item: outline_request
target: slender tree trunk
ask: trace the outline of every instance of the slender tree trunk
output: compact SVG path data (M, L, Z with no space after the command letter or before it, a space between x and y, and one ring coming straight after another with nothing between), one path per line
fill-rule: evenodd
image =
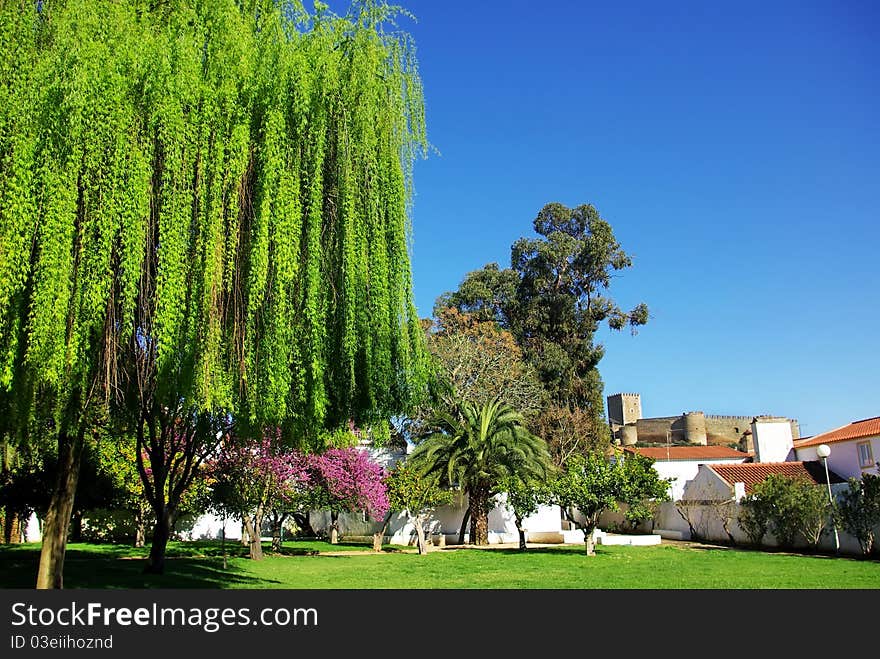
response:
M82 511L76 511L72 514L70 536L70 541L77 543L82 542L83 534L83 522Z
M596 524L590 524L583 527L585 548L586 555L591 556L595 555L595 549L594 551L595 544L593 535L596 528Z
M464 537L471 515L471 510L470 505L465 511L459 533L458 544L464 544ZM473 542L473 536L469 539Z
M330 539L331 544L338 544L339 540L338 520L338 516L339 516L337 511L331 511Z
M144 572L151 574L163 574L165 563L167 544L170 539L174 521L171 513L167 507L157 513L157 517L154 529L150 552Z
M273 553L281 553L282 549L282 544L283 524L286 518L286 515L274 514L272 520L272 542L271 549Z
M145 521L144 517L145 515L142 506L138 506L135 511L135 533L134 546L139 548L145 546Z
M425 555L429 552L425 535L423 520L421 515L411 516L416 531L418 551L420 555Z
M373 550L377 552L381 552L385 533L386 531L392 515L392 511L389 510L386 514L382 524L381 529L373 534Z
M475 545L484 546L489 544L488 535L488 518L489 492L487 488L479 486L473 488L469 494L470 507L471 511L473 536L472 541Z
M515 522L519 537L519 549L523 551L527 550L525 531L522 525L522 521L523 521L521 517L515 517Z
M225 530L226 520L224 516L221 531L221 548L223 559L223 570L227 569L228 565L227 559L226 544L226 534Z
M63 565L66 548L68 527L70 522L81 463L84 435L84 426L73 436L63 432L59 437L59 457L57 477L44 525L41 552L36 585L36 589L63 589Z

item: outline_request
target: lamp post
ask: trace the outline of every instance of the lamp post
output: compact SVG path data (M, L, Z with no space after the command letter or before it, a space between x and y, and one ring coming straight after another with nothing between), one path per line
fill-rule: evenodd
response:
M835 548L835 552L838 553L840 548L838 532L834 519L833 504L833 498L831 489L829 472L827 462L827 458L830 456L831 450L829 446L825 444L822 444L817 447L817 455L823 460L826 476L826 482L829 500L831 507L832 524L834 532Z

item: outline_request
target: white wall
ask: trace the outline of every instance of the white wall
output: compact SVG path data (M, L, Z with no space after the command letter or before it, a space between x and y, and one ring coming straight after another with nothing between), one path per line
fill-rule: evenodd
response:
M827 444L832 451L827 459L829 469L845 479L852 477L859 479L865 473L877 475L876 463L873 469L861 469L858 458L857 444L867 441L871 442L871 448L875 463L880 459L880 437L838 442ZM817 446L796 449L797 460L805 461L814 460L822 461L817 455Z
M448 543L456 543L464 513L467 507L467 497L457 492L452 504L438 508L433 513L429 529L431 534L444 534ZM496 504L489 512L489 544L518 542L518 535L514 517L504 504L504 495L499 495L496 499ZM558 506L542 506L537 513L523 520L523 528L529 533L561 533L561 512ZM386 531L386 542L407 545L415 544L415 529L403 513L393 516ZM340 514L339 519L340 534L344 540L345 535L362 537L370 535L379 529L380 524L370 521L364 522L361 514ZM318 511L312 513L310 520L314 529L319 532L328 530L330 522L329 513ZM469 527L466 531L467 539Z
M683 494L686 483L697 475L700 464L736 464L744 462L746 458L741 458L701 460L655 461L654 468L661 478L675 478L668 491L673 501L680 499Z
M793 448L793 443L790 420L780 418L766 418L758 417L751 423L751 429L755 452L755 461L765 463L789 461Z

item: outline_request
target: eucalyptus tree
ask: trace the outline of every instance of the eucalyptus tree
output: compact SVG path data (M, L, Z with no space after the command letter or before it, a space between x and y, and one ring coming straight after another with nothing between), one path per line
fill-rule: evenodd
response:
M434 424L440 429L421 440L408 459L426 476L439 476L442 484L460 488L467 494L471 519L471 541L478 545L488 545L488 516L490 503L495 495L503 491L506 483L510 477L545 479L550 467L550 457L545 441L529 432L524 425L521 413L497 399L479 405L465 401L455 411L441 410Z
M628 310L622 309L609 294L613 273L631 267L632 260L615 237L610 225L590 203L569 208L559 203L548 203L540 211L532 224L537 237L517 239L511 247L511 266L502 270L495 262L468 274L456 291L442 295L436 302L435 311L451 306L482 319L493 320L513 333L526 358L536 370L552 401L544 418L537 421L557 456L569 455L571 435L563 429L576 423L590 434L581 433L584 441L578 452L585 452L596 444L608 443L610 436L604 418L603 387L598 365L604 355L604 347L594 339L603 322L616 331L629 327L634 331L648 321L648 307L641 303Z
M424 379L423 340L412 300L408 246L412 161L426 146L420 81L409 36L385 29L395 11L381 2L356 2L347 17L334 16L319 2L311 15L299 3L268 0L157 3L60 0L51 3L0 3L0 391L0 417L14 414L24 428L35 412L33 401L50 402L52 429L58 443L58 476L46 521L37 587L61 587L66 537L84 437L97 408L108 407L138 436L138 466L163 536L173 524L175 502L216 439L234 422L239 435L278 425L287 439L321 437L321 430L354 419L362 425L389 418L420 391ZM193 445L180 452L180 437L192 435Z

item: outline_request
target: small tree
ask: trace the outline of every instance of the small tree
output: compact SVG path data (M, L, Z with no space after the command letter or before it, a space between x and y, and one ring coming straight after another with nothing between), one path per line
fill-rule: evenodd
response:
M310 476L315 489L315 499L321 506L331 511L331 543L338 544L338 516L340 512L350 512L363 511L376 521L381 520L388 510L389 506L386 486L383 480L386 474L384 468L373 461L366 452L355 448L331 448L322 454L311 456L309 463Z
M717 520L721 525L727 537L729 544L734 547L737 544L736 539L732 531L732 523L736 520L737 512L737 503L735 499L729 499L727 500L710 502L710 508L713 518Z
M310 481L307 459L301 454L282 445L277 432L267 432L259 442L248 442L231 438L223 444L219 457L211 465L214 487L214 507L222 512L234 511L241 516L249 542L250 559L259 560L263 558L261 535L264 516L272 501L291 498L297 491L307 487Z
M789 497L792 503L791 512L795 514L795 526L799 535L807 544L812 551L816 550L822 537L827 532L827 525L832 513L832 506L824 486L815 485L804 480L791 480Z
M861 480L850 478L848 482L848 489L842 492L839 498L836 510L837 520L844 530L856 538L864 556L870 555L873 549L875 541L875 529L880 523L880 477L865 473Z
M660 479L654 467L654 460L638 454L626 455L622 463L622 478L620 486L620 501L628 506L624 516L633 528L654 516L659 502L665 501L670 498L668 492L671 479Z
M428 552L425 529L431 518L431 514L437 507L448 504L452 501L453 493L449 490L439 487L436 479L424 475L411 465L406 463L400 463L385 479L389 504L389 511L401 511L406 513L408 520L412 522L416 532L419 554L423 555ZM381 532L383 535L386 522Z
M760 547L768 530L770 513L768 501L763 497L750 492L741 501L741 507L738 519L738 523L748 537L750 544L756 547Z
M546 484L532 479L523 479L516 477L508 478L505 486L506 506L513 514L519 537L519 549L523 551L527 549L525 530L523 526L524 519L536 513L541 505L551 502L551 493Z
M705 517L702 513L704 506L704 501L686 499L682 499L675 502L675 508L680 517L687 523L689 530L691 539L697 541L704 540L707 534L705 521Z
M824 489L801 478L791 478L773 473L762 482L755 485L753 493L743 500L744 505L739 522L753 543L758 544L768 529L776 538L780 547L792 548L798 538L802 538L810 548L815 549L825 531L830 512L830 504Z
M623 459L617 457L610 460L603 455L594 453L587 456L574 456L561 476L552 482L552 500L565 510L569 518L584 532L586 555L595 555L593 535L602 513L619 509L619 502L637 507L645 499L666 500L669 480L661 479L653 467L653 460L636 454ZM576 514L575 509L581 513L583 520Z

